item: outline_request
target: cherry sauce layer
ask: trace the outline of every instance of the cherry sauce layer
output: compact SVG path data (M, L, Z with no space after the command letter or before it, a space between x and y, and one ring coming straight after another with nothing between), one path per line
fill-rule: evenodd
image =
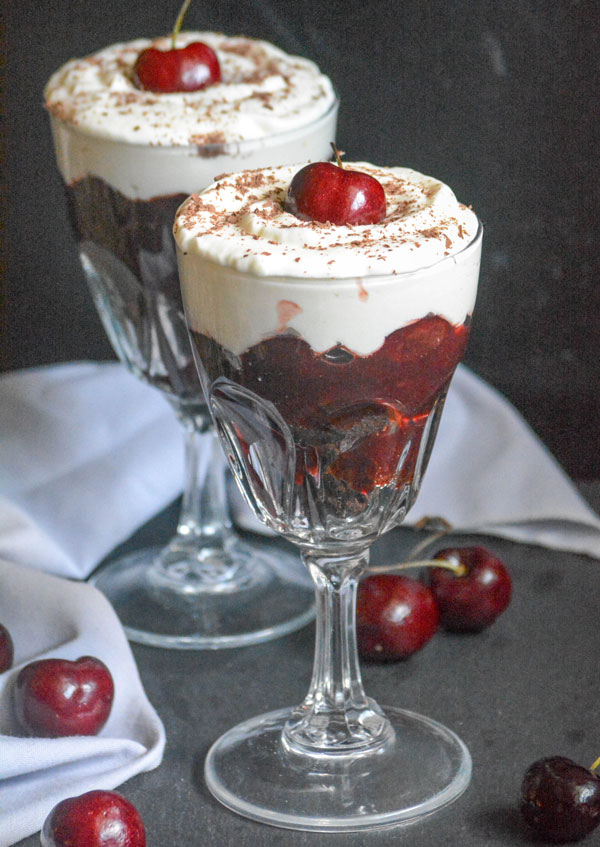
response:
M469 332L469 321L455 327L440 316L428 315L389 334L380 349L361 357L340 344L322 353L315 352L300 336L285 333L266 339L237 357L203 334L193 332L192 337L209 386L222 377L274 405L292 433L296 456L295 484L302 487L311 476L333 511L339 515L360 514L375 488L412 486L423 434L433 409L439 408L455 369L464 354Z

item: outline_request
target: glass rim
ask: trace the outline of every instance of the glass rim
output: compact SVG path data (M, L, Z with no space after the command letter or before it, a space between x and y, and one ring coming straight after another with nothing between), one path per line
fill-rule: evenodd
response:
M479 217L475 215L477 222L477 230L474 237L463 247L458 251L447 256L442 257L430 263L410 270L394 272L336 277L300 276L290 276L270 274L259 274L239 269L216 261L201 254L190 251L184 251L176 239L177 250L182 254L191 255L214 267L241 277L263 281L275 285L284 282L291 286L304 284L308 286L322 284L332 287L338 285L342 287L350 285L356 286L357 278L369 285L406 279L410 278L437 267L450 263L469 252L473 252L482 242L484 227Z
M144 142L131 141L102 134L96 131L79 126L63 119L46 106L44 106L53 121L74 133L105 142L133 148L171 152L178 151L193 151L191 155L199 155L204 158L216 158L220 156L236 155L254 149L275 146L279 143L283 143L289 138L295 137L298 133L315 129L320 123L324 123L339 109L340 98L334 89L334 99L324 113L309 122L284 131L249 139L241 139L215 143L195 144L167 144L163 145ZM199 150L207 151L203 154L198 154Z

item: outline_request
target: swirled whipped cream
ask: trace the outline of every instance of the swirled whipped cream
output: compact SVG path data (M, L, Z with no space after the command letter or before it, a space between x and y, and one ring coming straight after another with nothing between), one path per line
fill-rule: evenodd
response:
M367 163L347 163L343 167L373 175L382 185L386 193L387 215L380 224L347 226L301 220L285 210L284 203L288 186L300 165L261 169L223 176L200 194L192 196L179 212L174 228L181 250L194 252L223 265L258 275L338 279L414 271L462 251L476 235L479 224L474 213L458 201L449 187L435 179L406 168L379 168Z
M283 209L287 188L299 165L254 170L223 176L200 194L192 195L179 209L174 226L180 277L189 328L214 340L237 355L268 338L289 333L300 336L318 353L341 345L361 356L376 351L390 333L429 314L440 315L453 325L461 325L472 312L476 296L481 249L481 229L474 213L456 200L451 190L439 181L404 168L378 168L366 163L344 165L371 174L381 181L387 196L387 216L379 225L347 226L302 221Z
M222 81L199 91L157 94L138 89L133 82L133 68L139 52L148 47L170 49L172 38L140 39L111 46L85 58L70 60L50 78L45 90L46 106L55 117L84 131L101 137L140 144L167 146L221 144L262 138L305 126L328 111L337 100L330 81L310 60L288 55L268 42L210 32L185 32L178 35L177 46L182 47L193 41L202 41L214 49L221 65Z

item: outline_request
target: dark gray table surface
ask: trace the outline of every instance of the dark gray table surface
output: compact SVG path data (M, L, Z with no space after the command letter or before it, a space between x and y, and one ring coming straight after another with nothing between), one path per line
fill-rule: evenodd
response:
M136 805L145 820L149 847L222 847L256 847L320 845L408 845L412 847L532 844L520 823L516 804L521 778L528 764L542 755L563 754L589 766L600 753L600 741L597 730L598 689L600 562L596 559L490 538L461 537L462 541L486 544L504 559L513 576L514 594L509 610L488 630L480 635L460 636L439 632L425 648L406 662L383 665L362 663L366 690L382 704L399 705L432 716L456 730L467 744L473 757L473 779L467 792L450 807L411 827L352 834L303 833L269 827L236 816L213 799L203 783L203 760L212 741L240 720L302 700L309 684L313 646L313 626L270 643L242 649L198 652L172 651L133 645L145 689L165 724L168 744L160 768L132 779L119 789ZM373 548L373 563L398 562L417 538L413 530L399 529L382 538ZM137 533L126 546L132 547L166 538L178 513L175 505ZM582 491L597 510L600 505L600 483L583 485ZM20 842L20 847L39 845L37 834ZM598 830L584 844L600 844Z

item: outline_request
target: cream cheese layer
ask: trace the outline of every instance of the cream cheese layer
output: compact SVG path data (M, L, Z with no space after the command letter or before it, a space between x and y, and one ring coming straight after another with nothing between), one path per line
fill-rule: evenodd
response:
M363 162L344 164L346 170L362 171L378 179L386 193L387 215L380 224L347 226L301 220L284 209L286 191L299 165L264 169L238 174L224 175L200 194L189 199L178 215L175 228L177 238L183 250L197 253L221 264L243 271L266 276L316 277L337 279L354 276L368 276L417 270L463 250L477 233L478 222L474 213L458 201L449 187L435 179L406 168L379 168Z
M288 55L268 42L242 37L229 37L215 32L186 32L179 35L176 46L183 47L194 41L204 42L216 51L221 67L222 81L195 92L154 93L136 88L133 70L138 54L147 47L170 49L171 38L141 39L110 46L87 57L69 61L53 74L45 89L46 106L55 117L85 132L108 139L159 146L217 145L263 138L303 127L324 115L337 100L330 81L310 60Z
M188 198L178 212L174 228L182 284L190 328L210 336L237 355L267 337L287 332L299 334L318 352L341 344L358 355L367 355L380 347L388 333L430 314L438 314L454 325L462 324L472 311L476 294L481 248L481 229L476 215L457 200L449 187L434 179L405 168L381 168L365 163L345 163L345 168L365 171L380 180L386 193L387 214L382 223L364 226L344 226L300 220L283 208L287 187L300 165L255 170L223 176L201 193Z

